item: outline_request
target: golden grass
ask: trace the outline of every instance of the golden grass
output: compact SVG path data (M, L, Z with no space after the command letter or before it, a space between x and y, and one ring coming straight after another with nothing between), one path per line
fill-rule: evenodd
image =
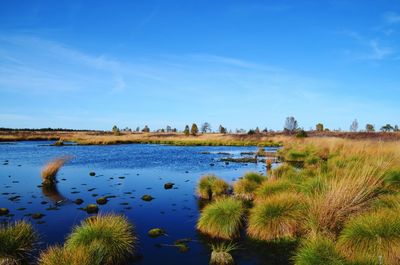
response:
M256 202L255 206L250 210L250 214L248 222L247 233L250 237L260 240L264 240L268 241L272 240L294 238L300 233L305 214L306 204L303 197L294 193L278 193L262 200Z
M45 185L54 185L56 182L56 176L59 170L70 158L68 157L61 157L53 160L46 164L43 168L41 174L42 180L42 184Z

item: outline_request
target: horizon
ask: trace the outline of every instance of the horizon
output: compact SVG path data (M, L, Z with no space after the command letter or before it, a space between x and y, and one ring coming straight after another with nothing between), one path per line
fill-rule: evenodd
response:
M187 124L209 122L215 131L220 124L229 129L263 129L282 130L286 117L294 116L302 128L307 130L322 122L326 128L347 131L356 118L362 131L367 123L374 124L376 130L386 124L399 125L400 71L400 6L394 1L342 1L320 2L276 1L217 1L122 1L117 5L103 0L93 3L82 1L1 1L0 9L0 128L62 128L100 130L111 130L112 126L136 128L147 124L151 130L164 128L169 125L182 131Z

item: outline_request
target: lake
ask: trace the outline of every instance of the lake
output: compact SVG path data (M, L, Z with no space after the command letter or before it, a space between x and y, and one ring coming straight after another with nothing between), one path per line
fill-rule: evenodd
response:
M0 222L24 219L32 223L40 235L40 250L57 243L62 244L74 225L90 215L80 209L90 203L96 203L96 198L103 196L116 196L109 199L107 204L99 206L101 213L111 212L124 214L134 225L139 238L137 250L140 258L134 264L148 265L153 264L209 264L210 252L209 239L199 233L195 228L199 213L199 202L195 192L197 180L203 175L210 173L215 174L231 183L246 172L251 171L265 172L265 164L224 163L219 160L224 157L240 157L242 152L256 152L258 147L200 147L134 144L93 146L67 145L62 147L50 146L52 142L44 141L5 143L0 144L0 207L9 208L11 215L7 217L1 215ZM290 264L289 257L294 245L268 244L250 241L244 234L239 242L241 249L232 253L237 264ZM58 173L58 193L42 191L40 173L43 166L50 160L65 155L73 157ZM160 246L163 244L172 244L176 239L191 238L188 252L182 253L175 247ZM151 238L146 234L150 228L162 228L166 230L167 236ZM148 203L140 199L146 193L156 198ZM32 219L32 213L41 213L46 215L40 219ZM166 182L176 183L172 189L163 189ZM73 202L79 198L85 202L79 206ZM61 205L55 205L60 199L66 199ZM90 176L88 172L95 172L96 176ZM266 148L267 151L274 151L274 148Z

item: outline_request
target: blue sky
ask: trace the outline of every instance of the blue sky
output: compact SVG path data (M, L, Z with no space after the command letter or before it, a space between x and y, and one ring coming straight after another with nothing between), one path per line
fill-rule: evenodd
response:
M134 128L148 124L152 130L170 125L182 130L185 124L208 122L216 129L220 123L230 129L243 128L266 127L277 130L282 129L286 116L295 116L300 126L307 129L322 121L327 128L347 130L356 117L363 128L367 122L380 126L387 123L400 124L400 5L397 0L367 1L328 0L324 1L211 1L182 0L178 1L42 1L28 0L24 1L2 0L0 4L0 127L57 127L81 129L109 129L114 125Z

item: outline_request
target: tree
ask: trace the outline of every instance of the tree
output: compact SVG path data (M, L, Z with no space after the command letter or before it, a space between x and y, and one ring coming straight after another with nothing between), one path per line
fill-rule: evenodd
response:
M393 130L396 132L400 131L399 130L399 129L398 125L395 125Z
M140 128L139 125L136 129L136 132L140 132Z
M391 126L393 125L387 124L384 126L382 126L380 130L384 132L391 132L389 131L393 130L395 129Z
M298 125L297 121L294 117L290 116L292 117L287 117L285 123L284 127L284 131L291 132L293 132L297 130L298 129Z
M191 133L192 135L196 135L198 132L199 131L198 128L197 124L193 123L191 127Z
M260 132L260 131L259 127L255 127L257 128L253 131L257 134L261 133Z
M171 132L172 130L171 126L167 125L166 128L166 132Z
M323 130L324 132L324 125L322 123L318 123L317 125L316 123L316 131L322 132Z
M224 134L228 133L227 132L227 129L221 125L219 127L219 133Z
M120 134L120 130L115 124L112 128L112 133L113 131L114 135L119 135Z
M174 128L173 127L172 132L176 133L178 131L176 130L178 129Z
M358 123L357 119L355 119L350 126L350 131L353 132L357 132L358 130Z
M261 131L264 133L268 133L268 128L266 127Z
M146 125L145 126L142 130L142 132L146 132L146 133L150 132L150 128Z
M190 132L189 130L189 126L187 125L186 124L184 131L183 131L186 136L189 136Z
M366 127L365 128L367 132L374 132L375 130L374 125L370 124L366 124Z
M201 132L204 133L209 132L207 131L211 132L211 126L208 122L204 122L201 127Z

